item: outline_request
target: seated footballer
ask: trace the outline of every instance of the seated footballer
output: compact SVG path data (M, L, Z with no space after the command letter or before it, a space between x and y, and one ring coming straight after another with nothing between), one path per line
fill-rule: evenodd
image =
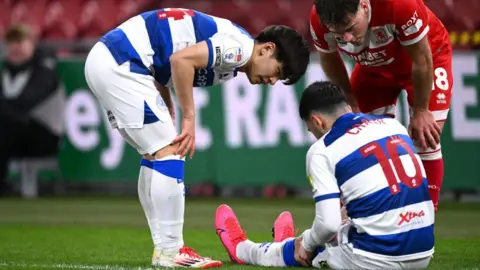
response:
M232 261L239 264L282 267L294 266L321 267L327 266L333 269L426 269L434 252L434 207L429 194L424 168L405 127L391 117L352 113L341 88L329 82L314 82L303 91L299 111L309 130L318 140L311 146L307 154L307 176L313 188L316 215L311 228L304 231L299 237L295 237L293 219L289 212L283 212L274 223L274 242L254 243L248 239L233 211L228 205L221 205L216 211L216 230ZM341 203L345 206L347 218L342 218Z

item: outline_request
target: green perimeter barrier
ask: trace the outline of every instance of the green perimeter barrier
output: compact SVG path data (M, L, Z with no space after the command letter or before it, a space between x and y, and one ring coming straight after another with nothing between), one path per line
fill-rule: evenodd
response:
M297 109L300 93L308 83L325 78L318 62L312 61L305 78L294 86L286 86L279 83L274 86L251 86L243 75L221 86L195 89L195 99L197 110L196 143L197 151L193 159L186 162L186 183L214 183L224 186L259 186L276 183L292 186L309 187L305 175L305 155L313 140L299 118ZM58 64L68 95L66 110L66 137L60 160L63 179L74 182L107 182L136 181L139 169L140 157L135 150L124 142L116 130L110 129L105 113L89 90L84 78L84 60L72 60L64 59ZM445 163L445 189L473 189L480 186L480 75L480 54L454 54L453 64L454 92L449 118L444 129L442 146ZM397 107L397 116L403 123L407 123L408 109L406 105L406 98L402 94ZM348 62L350 72L352 64Z

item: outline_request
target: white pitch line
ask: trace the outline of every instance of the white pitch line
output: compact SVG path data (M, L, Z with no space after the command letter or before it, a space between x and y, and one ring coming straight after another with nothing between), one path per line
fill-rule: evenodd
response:
M25 268L39 268L62 269L85 269L90 270L88 269L111 270L153 270L154 268L130 267L126 267L115 265L94 265L72 264L63 264L65 263L57 264L42 264L15 262L0 262L0 268L6 267Z

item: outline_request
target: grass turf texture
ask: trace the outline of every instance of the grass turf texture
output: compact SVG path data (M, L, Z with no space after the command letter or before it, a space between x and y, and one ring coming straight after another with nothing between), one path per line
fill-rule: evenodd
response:
M31 201L12 199L0 199L0 269L150 269L151 254L153 249L149 232L139 202L134 198L90 198L79 198L45 199ZM232 206L249 238L255 241L271 241L271 224L281 211L288 210L293 213L297 228L303 230L309 227L313 219L315 205L309 200L239 200L215 199L201 200L187 199L185 225L185 243L193 247L202 255L220 259L225 262L224 268L233 269L262 269L262 267L232 265L228 261L228 256L215 233L214 216L217 206L222 203L227 203ZM448 203L442 203L436 218L436 253L430 269L480 269L480 205Z

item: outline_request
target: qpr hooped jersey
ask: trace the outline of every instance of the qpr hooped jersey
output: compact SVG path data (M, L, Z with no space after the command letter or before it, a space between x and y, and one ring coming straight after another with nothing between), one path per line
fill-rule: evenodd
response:
M334 123L333 128L310 148L307 155L307 174L313 187L315 201L321 203L322 200L340 197L353 224L349 233L349 247L356 254L381 260L396 261L413 260L430 256L434 250L434 208L428 192L428 185L422 163L405 128L396 120L388 117L349 113L341 117Z
M159 84L166 86L172 86L169 56L176 52L200 42L205 41L208 46L208 64L207 68L196 70L194 78L193 86L198 87L216 85L235 77L239 68L249 60L253 51L254 41L250 35L241 27L228 20L205 14L194 10L174 8L163 9L146 12L131 18L106 34L100 39L108 48L119 65L129 63L131 72L153 76Z
M410 74L412 63L406 51L403 47L414 44L427 35L435 62L436 56L441 56L442 52L450 50L450 42L448 32L442 23L431 10L426 7L422 0L370 0L369 26L363 45L357 46L346 42L334 35L321 23L314 6L310 15L310 28L315 47L320 51L326 53L334 52L337 48L343 52L363 67L369 67L366 71L370 70L377 73L402 74Z

